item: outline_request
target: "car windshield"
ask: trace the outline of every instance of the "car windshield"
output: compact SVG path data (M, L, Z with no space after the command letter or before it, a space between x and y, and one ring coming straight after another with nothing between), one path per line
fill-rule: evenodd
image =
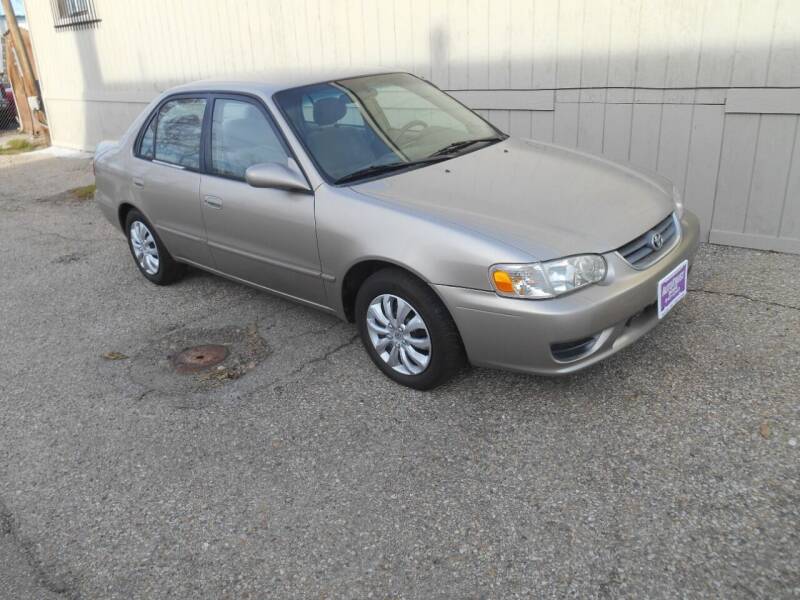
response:
M505 137L483 119L432 85L412 75L401 73L392 73L327 82L281 91L275 95L275 99L323 175L334 182L344 183L442 160L486 145Z

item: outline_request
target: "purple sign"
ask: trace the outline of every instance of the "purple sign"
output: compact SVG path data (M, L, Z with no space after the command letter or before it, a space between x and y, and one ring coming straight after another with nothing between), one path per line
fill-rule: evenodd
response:
M661 319L687 294L688 261L685 260L658 282L658 318Z

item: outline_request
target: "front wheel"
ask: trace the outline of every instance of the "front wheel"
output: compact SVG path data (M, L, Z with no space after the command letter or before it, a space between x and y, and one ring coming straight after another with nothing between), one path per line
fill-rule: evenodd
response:
M397 383L421 390L432 389L448 380L463 367L466 361L461 340L451 316L436 294L422 281L400 269L386 268L373 274L361 285L356 298L356 317L361 339L369 356L382 372Z

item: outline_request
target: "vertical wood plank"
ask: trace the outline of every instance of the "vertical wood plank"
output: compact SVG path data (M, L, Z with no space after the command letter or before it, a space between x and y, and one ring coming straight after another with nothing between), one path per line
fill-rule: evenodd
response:
M556 85L556 69L559 14L559 2L555 0L536 0L534 10L533 58L532 73L532 84L534 89L553 89Z
M429 36L430 42L431 80L434 84L444 89L456 89L451 86L449 79L449 73L451 34L449 26L446 0L431 0L430 13L430 32Z
M796 121L795 128L795 138L792 156L792 164L790 169L782 213L781 224L779 236L794 239L800 239L800 117L795 117Z
M511 14L510 16L511 6L510 0L493 0L488 11L488 21L489 51L487 56L488 66L488 88L493 89L510 89L510 68Z
M488 26L489 4L488 0L468 0L468 62L467 66L468 76L468 85L470 89L489 89L489 31Z
M727 114L725 118L722 151L712 224L712 229L731 232L743 232L744 228L760 119L758 115Z
M584 19L584 0L560 0L558 20L557 63L556 84L558 88L571 88L558 93L559 99L566 101L577 101L579 97L579 91L581 75L581 56ZM559 129L565 128L556 126L556 133L557 138ZM575 130L577 131L577 114L576 116Z
M464 90L469 88L468 64L470 60L470 55L468 41L469 32L468 19L468 13L465 9L465 3L460 0L449 0L447 13L450 25L450 34L447 39L450 53L449 60L449 89Z
M749 233L773 236L777 237L780 230L780 223L795 137L797 117L786 115L762 115L754 161L752 179L744 229L745 233Z
M578 128L578 145L581 149L589 151L601 155L603 148L604 124L604 118L605 104L600 102L584 102L579 105Z
M703 24L703 31L697 82L697 86L726 86L730 84L741 2L737 0L706 0L706 6Z
M776 14L772 48L768 68L767 84L775 86L784 85L800 85L800 3L796 0L779 0Z
M532 89L534 32L534 2L531 0L527 2L514 2L509 4L509 16L510 20L509 31L510 40L509 59L510 63L509 69L510 89Z
M631 122L632 104L628 103L610 103L606 105L603 145L603 153L610 158L621 161L627 161L629 157L629 147L631 135Z
M743 2L741 12L736 44L731 85L738 86L764 85L767 80L767 75L773 30L775 24L776 8L776 0L760 0L756 2Z
M653 170L657 170L658 148L660 135L661 115L661 104L634 104L633 109L631 131L630 154L630 162Z

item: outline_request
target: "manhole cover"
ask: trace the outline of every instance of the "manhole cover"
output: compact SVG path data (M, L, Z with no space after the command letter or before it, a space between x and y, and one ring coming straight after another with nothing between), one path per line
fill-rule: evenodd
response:
M227 358L228 354L228 347L221 345L201 345L185 349L172 357L172 363L175 369L180 373L190 373L205 370L219 364Z

